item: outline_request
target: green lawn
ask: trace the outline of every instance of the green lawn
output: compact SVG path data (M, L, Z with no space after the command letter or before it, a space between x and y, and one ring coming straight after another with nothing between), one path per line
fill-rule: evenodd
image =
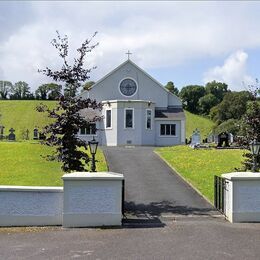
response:
M201 138L206 138L211 131L214 123L211 120L201 116L193 114L187 111L185 111L186 121L186 137L188 138L192 135L193 131L197 128L199 129L201 134Z
M55 105L55 101L51 101L23 100L0 100L0 113L2 116L0 120L0 124L5 126L5 135L9 135L9 130L12 126L16 130L15 132L17 141L22 139L22 132L26 131L28 128L30 132L30 138L33 139L33 128L37 127L41 128L49 123L50 119L44 113L40 113L36 111L36 106L41 103L45 104L52 109Z
M176 146L172 147L159 148L155 151L172 166L179 174L196 188L206 197L212 202L214 198L214 180L213 176L216 175L220 176L221 174L230 172L234 171L234 167L241 167L241 163L243 159L242 155L244 151L240 150L218 150L213 148L211 149L193 149L187 146Z
M64 173L60 170L60 162L48 161L40 155L46 155L51 153L52 148L40 144L36 142L0 142L0 185L9 185L42 186L62 186L62 182L61 177ZM105 159L101 150L98 150L97 156L97 171L107 171Z

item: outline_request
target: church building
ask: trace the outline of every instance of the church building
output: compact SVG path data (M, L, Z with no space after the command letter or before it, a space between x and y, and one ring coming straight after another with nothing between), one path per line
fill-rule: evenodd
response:
M102 120L91 124L89 128L85 129L80 129L78 137L87 141L91 140L94 136L101 146L123 146L128 145L171 146L185 143L185 116L180 99L169 91L162 85L144 71L128 58L127 60L94 84L89 91L84 91L80 96L83 98L88 98L95 99L103 104L102 115ZM97 111L93 110L90 112L89 110L83 115L90 120L96 115Z

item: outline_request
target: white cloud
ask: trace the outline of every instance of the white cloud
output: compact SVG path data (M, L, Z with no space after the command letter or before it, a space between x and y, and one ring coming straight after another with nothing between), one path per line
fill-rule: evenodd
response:
M26 2L29 7L23 10L23 15L34 19L20 20L16 22L15 16L7 17L12 23L12 30L0 26L0 35L3 36L0 41L0 69L5 78L13 82L20 80L26 80L34 90L42 82L49 81L37 73L37 68L43 68L47 65L51 67L58 68L59 60L54 50L49 44L57 29L63 34L68 34L71 44L71 50L79 46L81 42L95 31L99 32L97 39L100 43L99 47L90 55L88 66L97 65L98 69L92 73L92 80L96 80L126 59L125 53L128 49L134 54L130 57L139 65L145 69L177 66L186 62L194 62L202 58L222 57L239 49L260 48L260 21L259 17L260 3L254 2L245 3L206 2L95 2ZM2 9L2 15L6 11Z
M221 66L217 66L208 70L205 74L203 79L204 83L206 83L214 80L222 82L224 82L228 85L231 90L240 90L244 87L250 84L254 81L252 77L247 73L247 65L248 55L246 52L239 50L232 54L225 60L223 65Z

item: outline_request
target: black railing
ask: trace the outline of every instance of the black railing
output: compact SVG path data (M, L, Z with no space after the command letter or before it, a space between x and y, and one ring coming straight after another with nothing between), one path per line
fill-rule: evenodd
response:
M220 212L224 214L225 197L225 193L226 179L215 175L214 178L214 205Z

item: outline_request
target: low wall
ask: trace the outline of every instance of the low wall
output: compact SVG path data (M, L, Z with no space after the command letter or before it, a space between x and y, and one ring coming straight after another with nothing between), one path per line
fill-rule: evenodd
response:
M62 225L63 197L63 187L42 187L20 186L0 186L0 226L33 226L56 225Z

